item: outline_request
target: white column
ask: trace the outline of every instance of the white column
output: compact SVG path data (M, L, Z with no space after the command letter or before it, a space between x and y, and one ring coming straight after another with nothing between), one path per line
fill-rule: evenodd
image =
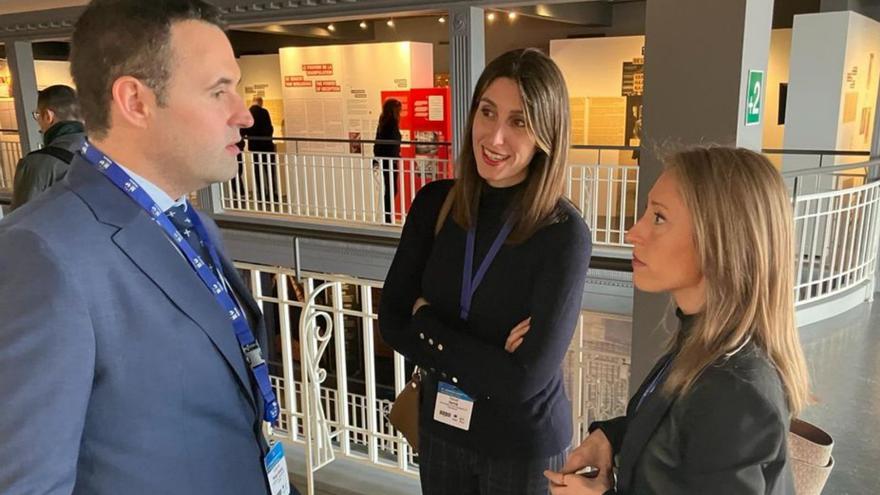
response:
M469 110L474 87L485 65L485 39L483 9L466 6L450 8L448 17L450 46L450 80L452 105L453 151L453 157L457 156L461 148L461 140L465 134Z
M25 154L40 147L42 140L37 123L32 116L32 112L36 110L37 104L37 88L32 45L31 41L12 41L5 44L10 71L12 76L16 115L19 130L22 153Z

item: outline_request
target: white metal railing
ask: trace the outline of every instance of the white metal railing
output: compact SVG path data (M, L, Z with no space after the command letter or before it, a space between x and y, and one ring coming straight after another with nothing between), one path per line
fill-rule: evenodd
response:
M270 342L266 354L281 412L278 426L271 433L275 438L305 444L309 493L313 493L315 472L339 455L380 469L416 476L418 460L402 437L385 418L395 396L404 387L409 371L403 357L389 349L378 336L377 311L382 282L332 275L305 272L298 275L291 269L237 262L237 267L245 273L253 293L266 316ZM563 365L566 387L572 400L574 429L572 442L579 442L591 421L623 414L628 396L631 318L584 312ZM610 340L600 337L614 334Z
M12 191L13 181L15 172L15 168L22 155L21 147L17 136L11 136L4 133L0 133L0 190Z
M824 170L812 170L783 174L792 191L795 228L794 234L797 265L795 288L796 304L801 305L829 298L865 283L874 284L880 238L880 181L868 181L871 171L880 166L880 162L867 162L862 164L831 167Z
M383 469L414 474L415 460L403 437L396 432L384 416L393 398L402 389L406 378L403 358L385 347L378 354L377 307L372 297L381 289L382 283L306 272L299 277L290 269L238 263L238 267L248 274L252 291L267 318L271 339L277 332L277 339L266 351L281 409L280 425L272 432L275 437L305 444L307 448L307 476L312 493L315 472L339 454Z
M585 220L592 230L594 244L610 246L632 247L624 241L625 232L633 225L636 214L639 174L639 166L631 166L591 164L572 164L567 167L566 195L582 213Z
M357 156L253 152L248 151L241 154L242 173L221 186L221 205L225 210L264 214L287 215L328 221L376 225L402 225L415 192L428 182L454 177L449 160L421 158L380 158ZM386 204L386 183L391 199Z
M221 205L224 211L289 216L333 222L399 227L404 224L414 194L427 182L454 177L453 166L449 160L412 158L378 159L363 156L311 155L284 153L242 152L242 173L220 187ZM567 168L566 193L583 214L594 233L594 243L612 246L625 246L624 235L635 219L639 170L637 165L573 164ZM386 199L386 191L394 200Z
M629 397L629 379L630 373L632 320L631 316L606 314L582 311L578 324L563 365L566 387L572 406L573 431L572 446L578 445L588 434L588 427L592 422L624 415Z

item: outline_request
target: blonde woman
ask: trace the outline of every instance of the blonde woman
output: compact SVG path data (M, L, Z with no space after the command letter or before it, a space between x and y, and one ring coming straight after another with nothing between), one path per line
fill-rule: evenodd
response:
M564 392L561 364L577 323L591 248L590 234L580 214L562 195L569 138L568 100L564 80L557 66L540 51L531 49L511 51L490 62L476 85L456 180L433 182L422 189L414 201L384 287L379 315L381 334L389 344L428 373L423 380L420 411L419 461L423 495L547 495L548 487L543 470L562 467L571 437L571 405ZM448 197L452 207L444 222L440 212ZM434 235L439 216L443 227Z
M627 235L633 246L633 280L638 289L650 292L669 292L676 307L681 326L667 349L629 404L626 416L590 425L590 434L570 456L561 472L548 472L553 495L596 494L794 494L793 482L787 455L786 436L791 418L798 414L808 400L808 375L795 326L793 300L793 227L789 199L779 173L762 155L743 149L700 147L673 154L666 161L666 169L650 192L645 213ZM585 466L599 467L598 477L590 478L575 473ZM618 460L616 487L611 476L614 457Z

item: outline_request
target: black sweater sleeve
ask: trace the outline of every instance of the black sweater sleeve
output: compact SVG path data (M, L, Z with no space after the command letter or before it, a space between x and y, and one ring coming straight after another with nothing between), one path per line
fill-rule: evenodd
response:
M616 455L620 452L627 429L628 423L628 419L625 415L610 419L591 423L588 429L590 434L597 429L601 430L609 441L612 447L613 454Z
M435 214L409 218L405 227L398 251L388 275L383 293L380 321L383 337L400 352L418 364L448 374L459 387L471 396L520 402L539 393L557 372L569 345L581 308L581 299L591 251L590 233L582 219L571 214L562 222L545 227L534 235L550 236L548 241L555 251L544 255L533 286L522 288L530 293L531 327L517 351L512 353L470 335L465 323L444 321L431 306L424 306L415 316L411 316L412 305L421 294L421 278L430 249L433 233L433 224L424 221ZM428 225L413 225L421 220Z
M412 317L412 309L416 301L421 295L421 278L434 242L434 228L442 203L452 185L452 181L437 181L428 184L418 192L412 204L403 228L398 247L384 284L378 317L381 334L384 340L398 352L422 366L427 367L425 361L417 359L419 347L424 344L410 328Z

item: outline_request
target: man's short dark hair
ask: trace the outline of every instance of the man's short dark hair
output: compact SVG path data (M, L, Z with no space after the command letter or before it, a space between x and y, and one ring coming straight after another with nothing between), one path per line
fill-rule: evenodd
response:
M64 85L52 85L38 92L37 108L41 111L46 110L51 110L55 115L56 121L76 121L81 120L79 103L77 97L76 91L71 87Z
M137 78L154 91L160 106L165 104L167 84L170 78L171 57L170 36L172 24L188 20L202 21L224 28L218 8L201 0L92 0L78 20L72 39L71 58L71 72L79 93L82 112L90 135L101 138L110 128L110 109L112 85L119 77L128 76Z

